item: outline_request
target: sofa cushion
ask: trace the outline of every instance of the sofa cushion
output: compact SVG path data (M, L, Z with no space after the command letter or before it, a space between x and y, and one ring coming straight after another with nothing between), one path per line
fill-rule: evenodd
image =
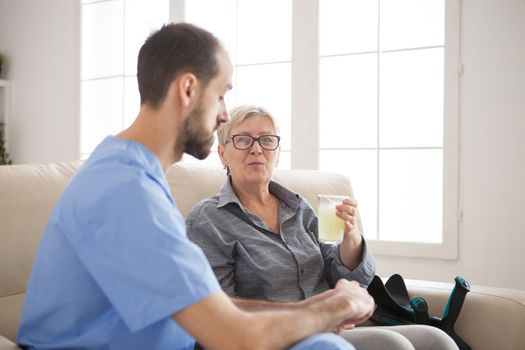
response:
M15 343L4 337L0 335L0 350L19 350L22 349L18 347Z
M21 293L19 294L2 297L0 299L0 335L4 336L12 340L15 340L19 323L23 302L23 300L25 293ZM2 350L1 346L0 350Z
M0 222L2 226L2 233L0 249L0 297L21 293L25 290L33 259L41 234L53 207L73 173L78 169L80 162L66 163L39 165L18 165L3 167L0 172L0 191L2 198L0 202Z

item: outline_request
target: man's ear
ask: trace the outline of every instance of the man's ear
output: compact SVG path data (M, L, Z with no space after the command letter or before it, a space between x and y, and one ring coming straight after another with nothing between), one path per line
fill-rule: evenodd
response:
M198 92L199 87L200 89L199 83L196 77L193 73L183 73L176 79L175 84L177 95L183 107L189 107L195 103Z

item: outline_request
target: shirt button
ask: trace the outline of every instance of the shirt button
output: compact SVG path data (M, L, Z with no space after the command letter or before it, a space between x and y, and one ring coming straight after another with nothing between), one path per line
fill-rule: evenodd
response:
M304 270L302 267L300 270L300 274L304 274Z

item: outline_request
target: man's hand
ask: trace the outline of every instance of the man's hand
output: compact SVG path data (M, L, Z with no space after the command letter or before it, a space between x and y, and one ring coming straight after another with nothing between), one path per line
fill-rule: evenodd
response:
M365 322L365 321L372 315L370 314L360 320L346 320L344 321L332 330L333 333L338 334L345 330L354 328L355 327L360 324Z
M345 329L352 328L359 324L364 322L372 315L375 306L373 298L368 294L367 290L359 286L357 282L353 281L351 282L342 278L336 283L335 291L339 293L343 293L347 298L351 304L351 312L348 318L338 325L333 331L338 334Z
M352 328L368 320L374 311L375 305L373 298L368 294L367 290L359 286L358 282L342 279L337 282L335 289L328 290L299 302L290 304L301 306L305 306L309 304L314 304L324 299L330 298L337 294L341 296L351 304L351 310L349 316L331 330L334 333L338 334L344 330Z

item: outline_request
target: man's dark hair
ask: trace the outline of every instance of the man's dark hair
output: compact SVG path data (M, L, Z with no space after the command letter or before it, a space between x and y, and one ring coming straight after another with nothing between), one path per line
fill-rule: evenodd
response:
M190 72L194 74L205 87L219 72L218 64L216 58L217 49L221 47L216 37L208 31L187 23L166 24L159 30L150 35L141 48L138 56L137 73L138 83L141 99L141 105L147 102L156 108L164 98L171 83L177 76L183 73Z

